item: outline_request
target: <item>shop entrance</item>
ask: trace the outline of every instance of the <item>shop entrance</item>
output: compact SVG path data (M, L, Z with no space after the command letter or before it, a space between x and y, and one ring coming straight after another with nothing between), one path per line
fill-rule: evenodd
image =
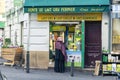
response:
M82 42L82 38L81 40L82 36L82 27L81 22L52 22L50 28L50 50L54 55L55 53L55 42L56 42L58 37L62 37L62 39L66 47L67 59L67 65L65 66L71 66L71 62L73 58L74 60L74 64L75 62L74 66L77 67L81 67L81 58L82 54L81 56L82 50L81 51ZM55 62L53 61L52 61L53 63ZM51 61L51 58L50 59Z
M101 58L101 21L93 21L95 22L91 21L86 21L85 24L85 68L88 68L96 66L95 65L95 60L100 60Z

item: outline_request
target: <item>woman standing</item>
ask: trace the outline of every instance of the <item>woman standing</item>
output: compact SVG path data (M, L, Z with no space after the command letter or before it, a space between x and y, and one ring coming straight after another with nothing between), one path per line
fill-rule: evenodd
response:
M66 53L65 46L62 40L62 37L58 37L56 42L55 45L55 60L54 71L57 72L61 72L61 73L65 72L65 62L67 58Z

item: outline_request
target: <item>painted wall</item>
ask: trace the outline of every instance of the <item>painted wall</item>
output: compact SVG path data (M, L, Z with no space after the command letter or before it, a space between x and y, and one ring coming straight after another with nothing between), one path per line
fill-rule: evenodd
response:
M9 27L5 27L4 30L4 34L5 32L4 36L5 38L9 38L10 36L10 32Z
M1 28L0 30L0 38L2 38L3 34L3 32Z
M31 14L30 17L30 22L25 22L27 26L25 27L24 25L24 33L23 31L24 35L23 42L24 40L23 44L24 43L25 50L27 50L28 38L29 33L30 35L30 37L29 41L30 39L29 43L30 43L29 47L30 51L49 51L49 22L38 22L37 19L37 15L35 14ZM27 31L29 31L28 27L29 29L30 27L30 33Z
M14 41L17 41L13 44L16 45L16 43L19 47L21 43L21 27L20 23L13 25L15 26L14 35Z
M18 22L20 22L24 21L24 17L26 19L25 15L23 11L23 8L21 8L18 12L19 16L18 14ZM27 17L27 19L28 19L28 18Z
M12 44L15 45L15 43L16 45L15 40L19 46L21 45L21 35L22 37L21 32L21 22L23 22L23 27L26 26L24 27L28 26L26 24L27 21L28 23L29 17L27 13L25 15L22 8L18 10L16 10L18 11L14 13L7 16L6 22L5 33L5 38L10 38L10 25L11 27L11 34ZM15 35L17 38L15 39Z
M108 47L108 39L109 39L108 37L109 33L108 35L109 31L108 33L109 29L109 23L110 25L109 20L109 18L108 13L103 13L102 18L102 49L104 47L107 51Z
M5 11L5 0L0 0L0 14L4 13Z
M21 35L20 32L21 34L20 28L21 30L20 26L21 27L19 22L18 24L18 19L19 18L15 17L15 14L7 17L9 18L6 20L8 20L5 28L5 38L10 38L10 32L11 34L11 40L13 45L17 45L16 44L20 45L20 39L21 41L20 37ZM11 32L10 29L10 25L11 27ZM12 16L12 17L11 18L11 16Z

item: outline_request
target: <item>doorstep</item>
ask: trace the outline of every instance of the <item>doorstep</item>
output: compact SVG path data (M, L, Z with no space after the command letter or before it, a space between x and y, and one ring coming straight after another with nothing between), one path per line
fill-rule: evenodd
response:
M94 68L84 68L81 70L88 71L94 71Z
M49 67L54 67L54 62L49 62L48 68Z

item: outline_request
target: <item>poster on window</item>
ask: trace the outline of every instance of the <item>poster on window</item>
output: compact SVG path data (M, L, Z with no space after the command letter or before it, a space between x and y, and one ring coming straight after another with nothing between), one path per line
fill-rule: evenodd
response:
M81 51L70 51L68 50L66 51L67 55L67 66L71 66L71 63L73 59L74 61L74 66L77 67L81 67Z

